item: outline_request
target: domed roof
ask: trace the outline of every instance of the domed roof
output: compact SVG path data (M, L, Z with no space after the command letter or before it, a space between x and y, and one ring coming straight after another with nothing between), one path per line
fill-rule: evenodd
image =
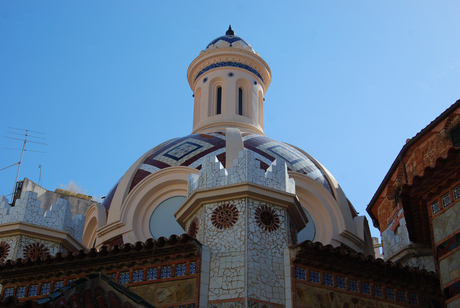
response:
M158 149L144 160L142 164L138 167L131 182L129 192L144 179L151 174L159 170L175 166L187 166L200 170L205 156L215 155L225 168L226 162L226 139L225 132L214 132L203 134L194 134L175 139ZM318 182L332 194L332 190L327 178L314 159L308 157L293 147L289 145L261 135L252 133L242 133L243 144L244 148L256 154L256 159L260 161L261 168L266 170L275 159L280 159L286 162L289 171L293 171L304 174ZM108 210L112 201L113 196L117 188L118 184L112 189L104 200L103 206Z
M234 32L230 26L228 30L227 29L226 34L225 36L221 36L215 39L208 44L205 50L209 50L210 49L215 48L234 47L249 50L253 52L255 52L254 51L249 43L240 37L234 35Z

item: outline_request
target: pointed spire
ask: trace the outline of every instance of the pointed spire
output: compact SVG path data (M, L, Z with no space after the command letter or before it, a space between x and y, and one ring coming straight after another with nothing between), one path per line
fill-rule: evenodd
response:
M232 35L230 36L234 36L235 35L233 29L232 31L231 25L229 25L229 29L226 31L226 35L228 36Z

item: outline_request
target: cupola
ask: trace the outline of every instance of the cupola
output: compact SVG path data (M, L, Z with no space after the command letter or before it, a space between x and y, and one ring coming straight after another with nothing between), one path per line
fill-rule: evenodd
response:
M197 58L193 60L188 69L187 76L190 86L194 94L194 106L193 133L209 132L232 127L238 128L243 131L264 134L263 113L264 96L271 82L271 72L268 65L253 49L250 44L240 37L236 36L230 25L225 35L212 40Z

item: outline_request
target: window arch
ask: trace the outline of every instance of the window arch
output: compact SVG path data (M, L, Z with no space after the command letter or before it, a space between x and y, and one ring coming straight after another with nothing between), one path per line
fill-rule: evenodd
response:
M252 85L248 80L244 78L239 78L236 83L235 96L235 114L243 116L250 118L252 117Z
M221 77L217 77L212 79L209 86L208 111L208 115L209 117L225 113L225 80Z
M220 86L217 87L216 105L216 114L221 114L222 104L222 87Z
M243 115L243 91L242 87L239 87L238 90L238 115Z

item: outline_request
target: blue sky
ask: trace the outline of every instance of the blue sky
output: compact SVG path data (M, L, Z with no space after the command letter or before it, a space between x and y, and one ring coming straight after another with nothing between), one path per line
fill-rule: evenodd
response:
M29 144L28 149L47 153L25 152L19 179L26 177L38 182L40 163L43 167L42 178L44 187L51 190L72 180L85 188L91 196L104 196L135 160L147 151L165 140L190 134L192 125L193 99L186 78L187 66L212 39L224 34L229 25L257 51L271 67L273 79L265 100L265 133L269 137L298 146L316 158L334 175L357 210L362 214L406 140L412 137L460 97L460 1L452 1L142 1L19 1L1 0L0 5L0 100L1 112L0 133L8 137L9 126L44 132L48 146ZM21 141L0 138L0 169L19 161L20 152L3 148L21 148ZM17 168L0 171L0 195L11 193Z

